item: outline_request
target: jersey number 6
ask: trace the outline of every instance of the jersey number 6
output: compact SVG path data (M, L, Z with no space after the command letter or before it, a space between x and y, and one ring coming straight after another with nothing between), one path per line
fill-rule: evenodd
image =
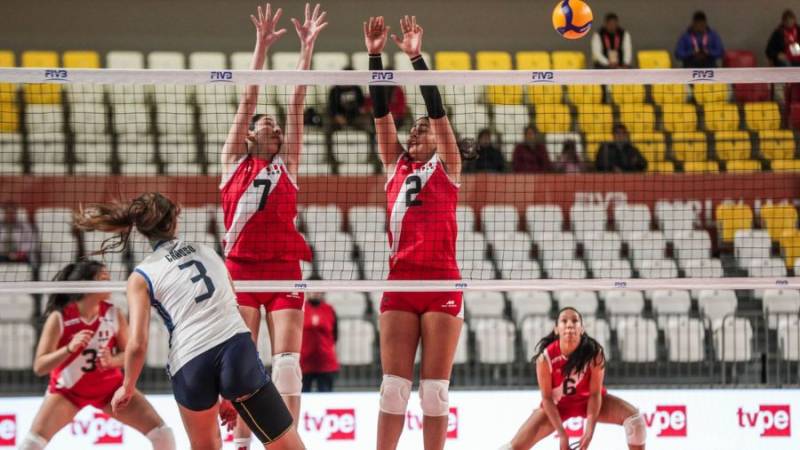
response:
M199 303L212 297L212 296L215 291L215 287L211 278L207 277L207 272L205 266L200 262L195 260L191 260L178 266L180 270L184 270L193 266L197 268L198 274L190 279L192 283L196 283L202 280L205 285L207 292L194 298L195 302Z
M562 390L564 395L567 396L573 395L575 394L577 390L575 386L577 381L572 378L566 378L563 383Z

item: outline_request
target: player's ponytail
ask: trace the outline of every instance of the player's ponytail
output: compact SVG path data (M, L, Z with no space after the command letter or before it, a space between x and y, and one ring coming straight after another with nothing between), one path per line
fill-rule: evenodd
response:
M538 342L536 346L536 353L533 357L531 362L535 364L536 360L544 353L549 345L559 339L558 335L556 334L555 330L553 330Z
M88 281L95 280L97 276L105 266L100 262L93 260L82 260L77 262L69 264L63 268L54 276L53 281ZM80 300L86 294L78 293L56 293L49 296L45 312L45 316L55 311L62 311L70 303Z
M115 233L119 235L103 242L101 249L93 254L101 254L109 252L122 252L127 248L131 233L134 228L150 240L173 239L180 208L169 199L159 193L145 193L128 203L116 201L106 204L96 204L79 210L75 217L75 225L86 232L95 230Z

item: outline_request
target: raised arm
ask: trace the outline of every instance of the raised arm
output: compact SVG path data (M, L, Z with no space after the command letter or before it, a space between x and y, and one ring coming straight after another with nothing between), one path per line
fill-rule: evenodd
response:
M420 86L421 92L425 102L430 122L431 129L437 138L437 150L449 174L454 181L459 182L462 169L461 155L459 149L457 140L447 117L438 87L434 85ZM403 33L402 39L395 35L391 36L394 41L410 59L415 70L428 70L428 66L421 55L422 37L425 31L417 24L415 16L405 16L400 22Z
M128 341L125 349L124 366L124 378L123 383L114 394L111 405L115 412L127 405L135 391L136 385L144 365L148 345L150 316L150 297L146 280L137 271L129 277L126 289L130 321Z
M369 85L369 89L373 107L373 112L380 157L386 173L390 174L389 166L395 164L403 149L398 141L396 128L393 116L389 111L388 106L389 102L390 88L386 86ZM390 27L386 26L382 16L370 17L368 22L364 22L363 27L365 43L369 56L369 69L376 71L383 70L382 59L382 54L387 38Z
M285 152L287 168L292 175L296 176L299 167L301 154L304 122L304 104L307 86L298 84L295 88L288 110L286 131L287 135ZM310 70L315 41L319 34L327 25L325 11L321 11L319 3L314 8L312 13L310 9L310 5L306 3L304 20L302 24L295 18L291 18L301 43L301 51L296 70Z
M229 173L230 166L247 153L247 138L249 130L250 122L256 109L259 90L258 85L249 85L242 96L232 125L227 136L221 155L221 163L223 167L223 173ZM285 29L275 30L276 25L282 14L282 9L278 8L273 17L270 3L268 3L263 11L260 5L257 10L257 16L251 15L251 20L255 26L257 34L255 47L251 61L250 70L263 70L267 51L286 31Z

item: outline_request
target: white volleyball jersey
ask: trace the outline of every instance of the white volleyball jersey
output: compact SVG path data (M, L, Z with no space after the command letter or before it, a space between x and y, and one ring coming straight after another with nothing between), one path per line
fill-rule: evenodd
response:
M153 252L134 269L147 280L151 304L163 321L170 334L170 346L167 370L171 374L176 373L185 364L202 353L226 341L236 334L249 332L238 311L235 293L223 260L208 246L176 240L159 242Z

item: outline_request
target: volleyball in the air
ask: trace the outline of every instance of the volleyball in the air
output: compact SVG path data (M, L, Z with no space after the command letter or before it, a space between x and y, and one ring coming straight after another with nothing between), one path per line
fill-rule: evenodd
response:
M553 11L552 20L554 29L565 38L570 39L578 39L586 35L591 29L593 17L592 11L588 4L580 0L563 0L558 2Z

